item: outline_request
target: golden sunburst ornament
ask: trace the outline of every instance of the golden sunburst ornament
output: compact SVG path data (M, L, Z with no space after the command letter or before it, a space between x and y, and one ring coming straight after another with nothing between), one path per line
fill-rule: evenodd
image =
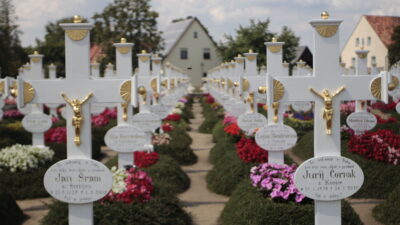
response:
M153 78L150 83L151 85L152 90L155 92L157 92L157 78Z
M4 80L0 82L0 93L3 93L4 95L5 89L5 81Z
M66 33L71 40L75 41L79 41L83 39L87 36L88 32L88 30L80 29L76 29L78 30L66 30Z
M131 81L126 81L121 85L120 90L120 95L123 100L127 102L131 101Z
M391 76L391 83L388 84L388 90L391 91L393 90L398 86L399 82L398 78L394 76Z
M121 54L127 54L129 52L130 48L126 46L124 47L117 47L118 52Z
M371 94L376 98L379 99L381 99L381 79L379 76L378 78L374 79L371 84L370 87Z
M250 85L249 81L247 79L243 78L242 79L242 92L244 92L248 90Z
M24 94L23 98L24 104L26 104L30 103L33 99L35 95L35 90L31 84L26 82L23 82Z
M273 53L277 53L281 51L282 47L282 45L272 45L268 46L268 49Z
M319 26L316 26L316 29L320 36L321 35L323 37L327 37L325 38L331 37L336 34L337 30L338 30L338 26L336 25L323 25Z
M279 81L278 80L274 80L273 82L274 102L276 102L280 100L283 96L284 94L284 90L285 92L283 84Z

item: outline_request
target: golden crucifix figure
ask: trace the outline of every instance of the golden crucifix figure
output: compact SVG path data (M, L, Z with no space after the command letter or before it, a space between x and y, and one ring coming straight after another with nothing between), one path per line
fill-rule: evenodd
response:
M326 133L329 135L333 134L332 133L332 127L333 109L333 105L332 107L333 99L334 97L339 94L346 89L345 88L344 86L337 90L332 94L330 94L328 89L323 89L321 93L319 93L315 90L313 88L309 88L310 91L316 95L322 98L324 102L325 106L324 105L323 117L326 121Z
M75 132L74 143L78 146L80 145L81 141L80 136L80 132L83 121L83 117L81 112L82 110L82 105L94 95L91 93L88 94L83 100L75 99L69 99L64 92L61 95L65 100L72 108L73 111L72 126L76 127L75 128Z

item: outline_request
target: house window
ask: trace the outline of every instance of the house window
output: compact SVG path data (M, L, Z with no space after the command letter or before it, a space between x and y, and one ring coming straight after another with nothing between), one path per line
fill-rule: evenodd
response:
M356 47L358 47L360 43L358 42L360 42L359 38L356 38L356 44L355 42Z
M370 46L371 44L371 37L369 35L367 38L367 45Z
M210 59L211 58L210 55L210 49L208 48L204 48L203 51L203 59Z
M180 51L180 58L183 59L188 59L188 49L186 48L181 48Z
M207 77L207 73L205 71L203 74L203 77Z
M198 38L198 34L197 31L194 31L193 36L194 39L197 39Z
M365 45L364 38L362 38L362 43L361 43L363 47Z
M351 66L354 67L356 63L356 61L355 57L352 57L352 62Z
M371 56L371 63L372 65L376 65L376 57L375 56Z

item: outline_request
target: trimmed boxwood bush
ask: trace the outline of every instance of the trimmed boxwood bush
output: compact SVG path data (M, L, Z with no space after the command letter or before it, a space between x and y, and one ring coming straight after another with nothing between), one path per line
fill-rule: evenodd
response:
M189 165L193 164L197 162L197 157L194 153L192 149L190 147L191 142L192 144L192 140L190 136L184 131L178 128L174 127L172 131L168 133L171 137L172 138L171 142L167 145L156 145L155 147L155 151L161 154L165 154L170 156L174 159L181 165Z
M298 122L294 120L289 118L285 118L284 120L284 124L289 126L293 128L296 132L298 137L298 139L300 139L308 132L313 130L314 125L313 123L308 121L304 121Z
M216 143L221 139L226 138L229 136L225 133L224 128L223 122L224 121L220 120L214 126L212 130L212 134L213 142Z
M206 178L208 188L215 193L228 196L232 193L236 186L243 178L248 176L251 167L255 165L255 164L246 163L242 162L237 155L236 151L227 149L225 153L215 164L213 168L207 173Z
M383 203L377 206L373 209L373 216L379 221L386 225L396 225L400 224L400 185L397 185L393 192L390 193L386 201Z
M363 171L365 176L363 185L359 191L351 197L358 198L376 198L378 199L387 198L388 194L400 183L400 176L397 175L400 174L400 166L388 164L372 160L368 160L361 156L357 154L348 152L347 144L347 140L342 140L342 145L341 152L343 156L351 159L359 165ZM295 154L304 160L311 158L313 155L313 132L309 132L302 138L294 148L293 151Z
M31 144L32 136L32 134L24 130L20 121L15 121L11 123L1 123L0 126L0 149L9 146L13 145L18 143L26 145Z
M251 186L250 179L244 179L237 187L226 204L221 214L220 221L222 225L242 225L255 224L292 225L309 225L314 224L314 208L313 204L298 204L290 202L288 203L279 203L264 197L262 193L255 188ZM342 201L342 225L363 225L358 216L347 202Z
M225 153L228 151L232 151L234 152L236 148L234 143L229 140L231 139L227 139L223 138L224 139L220 139L211 149L209 155L209 162L210 162L215 165L220 159L224 157Z
M22 211L19 207L11 194L6 186L0 185L0 212L1 224L12 225L20 225L24 219L25 217Z
M183 210L180 201L174 196L167 192L157 192L151 200L145 203L133 203L129 204L121 203L108 203L102 204L99 202L94 203L94 225L164 225L191 225L192 223L190 216ZM49 213L42 219L41 224L44 225L68 225L68 207L66 203L56 202L51 204Z
M211 133L215 125L220 119L217 112L211 109L211 106L208 104L203 104L203 109L202 113L205 119L199 127L199 132L204 133Z
M156 186L161 188L161 189L170 191L173 194L178 194L183 192L187 190L190 186L190 180L186 173L182 170L178 163L172 158L170 156L161 154L159 159L157 163L147 168L142 169L147 172L152 179ZM117 155L105 164L110 168L117 165L118 161Z

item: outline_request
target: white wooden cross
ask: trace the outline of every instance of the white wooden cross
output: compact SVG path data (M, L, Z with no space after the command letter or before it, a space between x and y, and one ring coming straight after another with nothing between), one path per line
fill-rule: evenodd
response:
M323 18L311 21L310 23L314 29L314 55L313 59L314 70L312 76L304 77L274 77L284 85L284 93L282 101L314 101L316 110L314 122L314 156L340 156L340 112L339 110L340 102L346 100L356 100L377 99L370 91L371 81L376 96L381 95L384 101L387 99L385 78L381 76L382 82L373 81L378 78L375 76L343 76L339 75L339 27L341 20L328 19L328 14L323 12ZM341 200L329 201L315 200L315 225L337 225L341 224ZM319 95L326 94L324 98ZM314 94L311 90L315 90Z
M51 118L47 115L43 113L43 104L32 104L30 109L30 113L26 114L22 121L23 127L28 131L32 133L32 145L44 147L45 146L44 133L46 131L51 127L52 123ZM29 55L30 61L30 70L24 73L24 77L34 80L40 80L44 79L44 73L42 65L43 56L36 51L35 50L34 54Z
M67 130L67 159L87 159L83 162L89 162L92 151L90 103L119 103L123 102L120 93L120 87L124 80L118 79L91 79L90 74L89 49L90 47L90 30L94 25L87 23L81 23L81 19L76 16L73 23L68 23L59 25L65 30L65 38L66 78L62 80L30 80L18 79L18 103L21 107L29 103L51 103L66 104ZM69 204L69 225L93 224L93 202L89 201L81 204ZM109 176L103 177L103 179L108 180L112 179L109 172ZM101 165L93 160L90 159L91 164ZM109 184L102 185L111 188ZM74 104L74 108L70 107Z

